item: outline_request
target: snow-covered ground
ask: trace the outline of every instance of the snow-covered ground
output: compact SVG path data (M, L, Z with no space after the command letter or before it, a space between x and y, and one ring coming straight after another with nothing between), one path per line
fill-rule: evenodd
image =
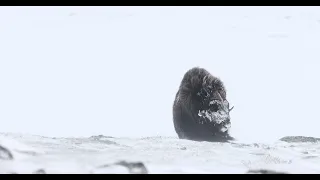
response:
M31 135L27 135L7 133L1 133L0 145L10 151L12 158L2 150L0 150L0 173L248 173L255 170L266 170L285 173L320 173L320 169L318 165L320 162L320 144L311 141L303 142L291 142L277 141L273 143L247 143L238 141L227 143L196 142L178 139L173 137L118 138L101 136L94 136L87 138L53 138ZM120 161L139 166L135 168L132 167L117 165Z

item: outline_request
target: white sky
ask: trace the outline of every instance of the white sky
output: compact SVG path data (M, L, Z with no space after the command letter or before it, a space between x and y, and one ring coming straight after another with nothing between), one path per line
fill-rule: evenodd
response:
M50 136L88 136L100 134L115 136L175 136L172 120L172 104L182 77L187 70L195 66L203 67L222 79L226 85L230 104L235 106L232 112L232 135L239 139L275 139L288 135L320 136L318 104L320 97L319 72L320 44L320 7L0 7L0 131L28 133Z

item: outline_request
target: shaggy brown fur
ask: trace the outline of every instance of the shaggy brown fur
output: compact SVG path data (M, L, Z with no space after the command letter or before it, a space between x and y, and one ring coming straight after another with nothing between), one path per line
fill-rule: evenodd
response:
M175 130L179 138L198 141L211 141L222 142L234 139L229 136L228 130L224 131L221 129L231 125L229 113L230 111L228 102L226 98L226 90L222 81L218 78L213 76L206 70L202 68L196 67L186 72L183 78L175 98L173 108L173 119Z

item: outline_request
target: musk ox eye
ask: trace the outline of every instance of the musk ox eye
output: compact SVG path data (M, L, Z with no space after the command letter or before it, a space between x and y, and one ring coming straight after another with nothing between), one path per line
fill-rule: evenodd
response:
M197 93L197 95L202 97L206 99L206 98L210 97L210 95L206 90L202 89L201 88L200 92Z

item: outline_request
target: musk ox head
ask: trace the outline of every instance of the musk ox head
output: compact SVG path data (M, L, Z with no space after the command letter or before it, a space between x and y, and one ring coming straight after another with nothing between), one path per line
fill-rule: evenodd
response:
M204 97L204 98L201 102L202 105L200 106L198 111L199 121L200 124L205 124L212 125L216 127L220 127L221 132L225 132L226 131L230 128L231 124L230 119L230 111L234 108L229 108L229 103L227 100L223 99L219 92L215 92L211 90L208 92L204 90L201 90L205 92L199 92L198 95Z

